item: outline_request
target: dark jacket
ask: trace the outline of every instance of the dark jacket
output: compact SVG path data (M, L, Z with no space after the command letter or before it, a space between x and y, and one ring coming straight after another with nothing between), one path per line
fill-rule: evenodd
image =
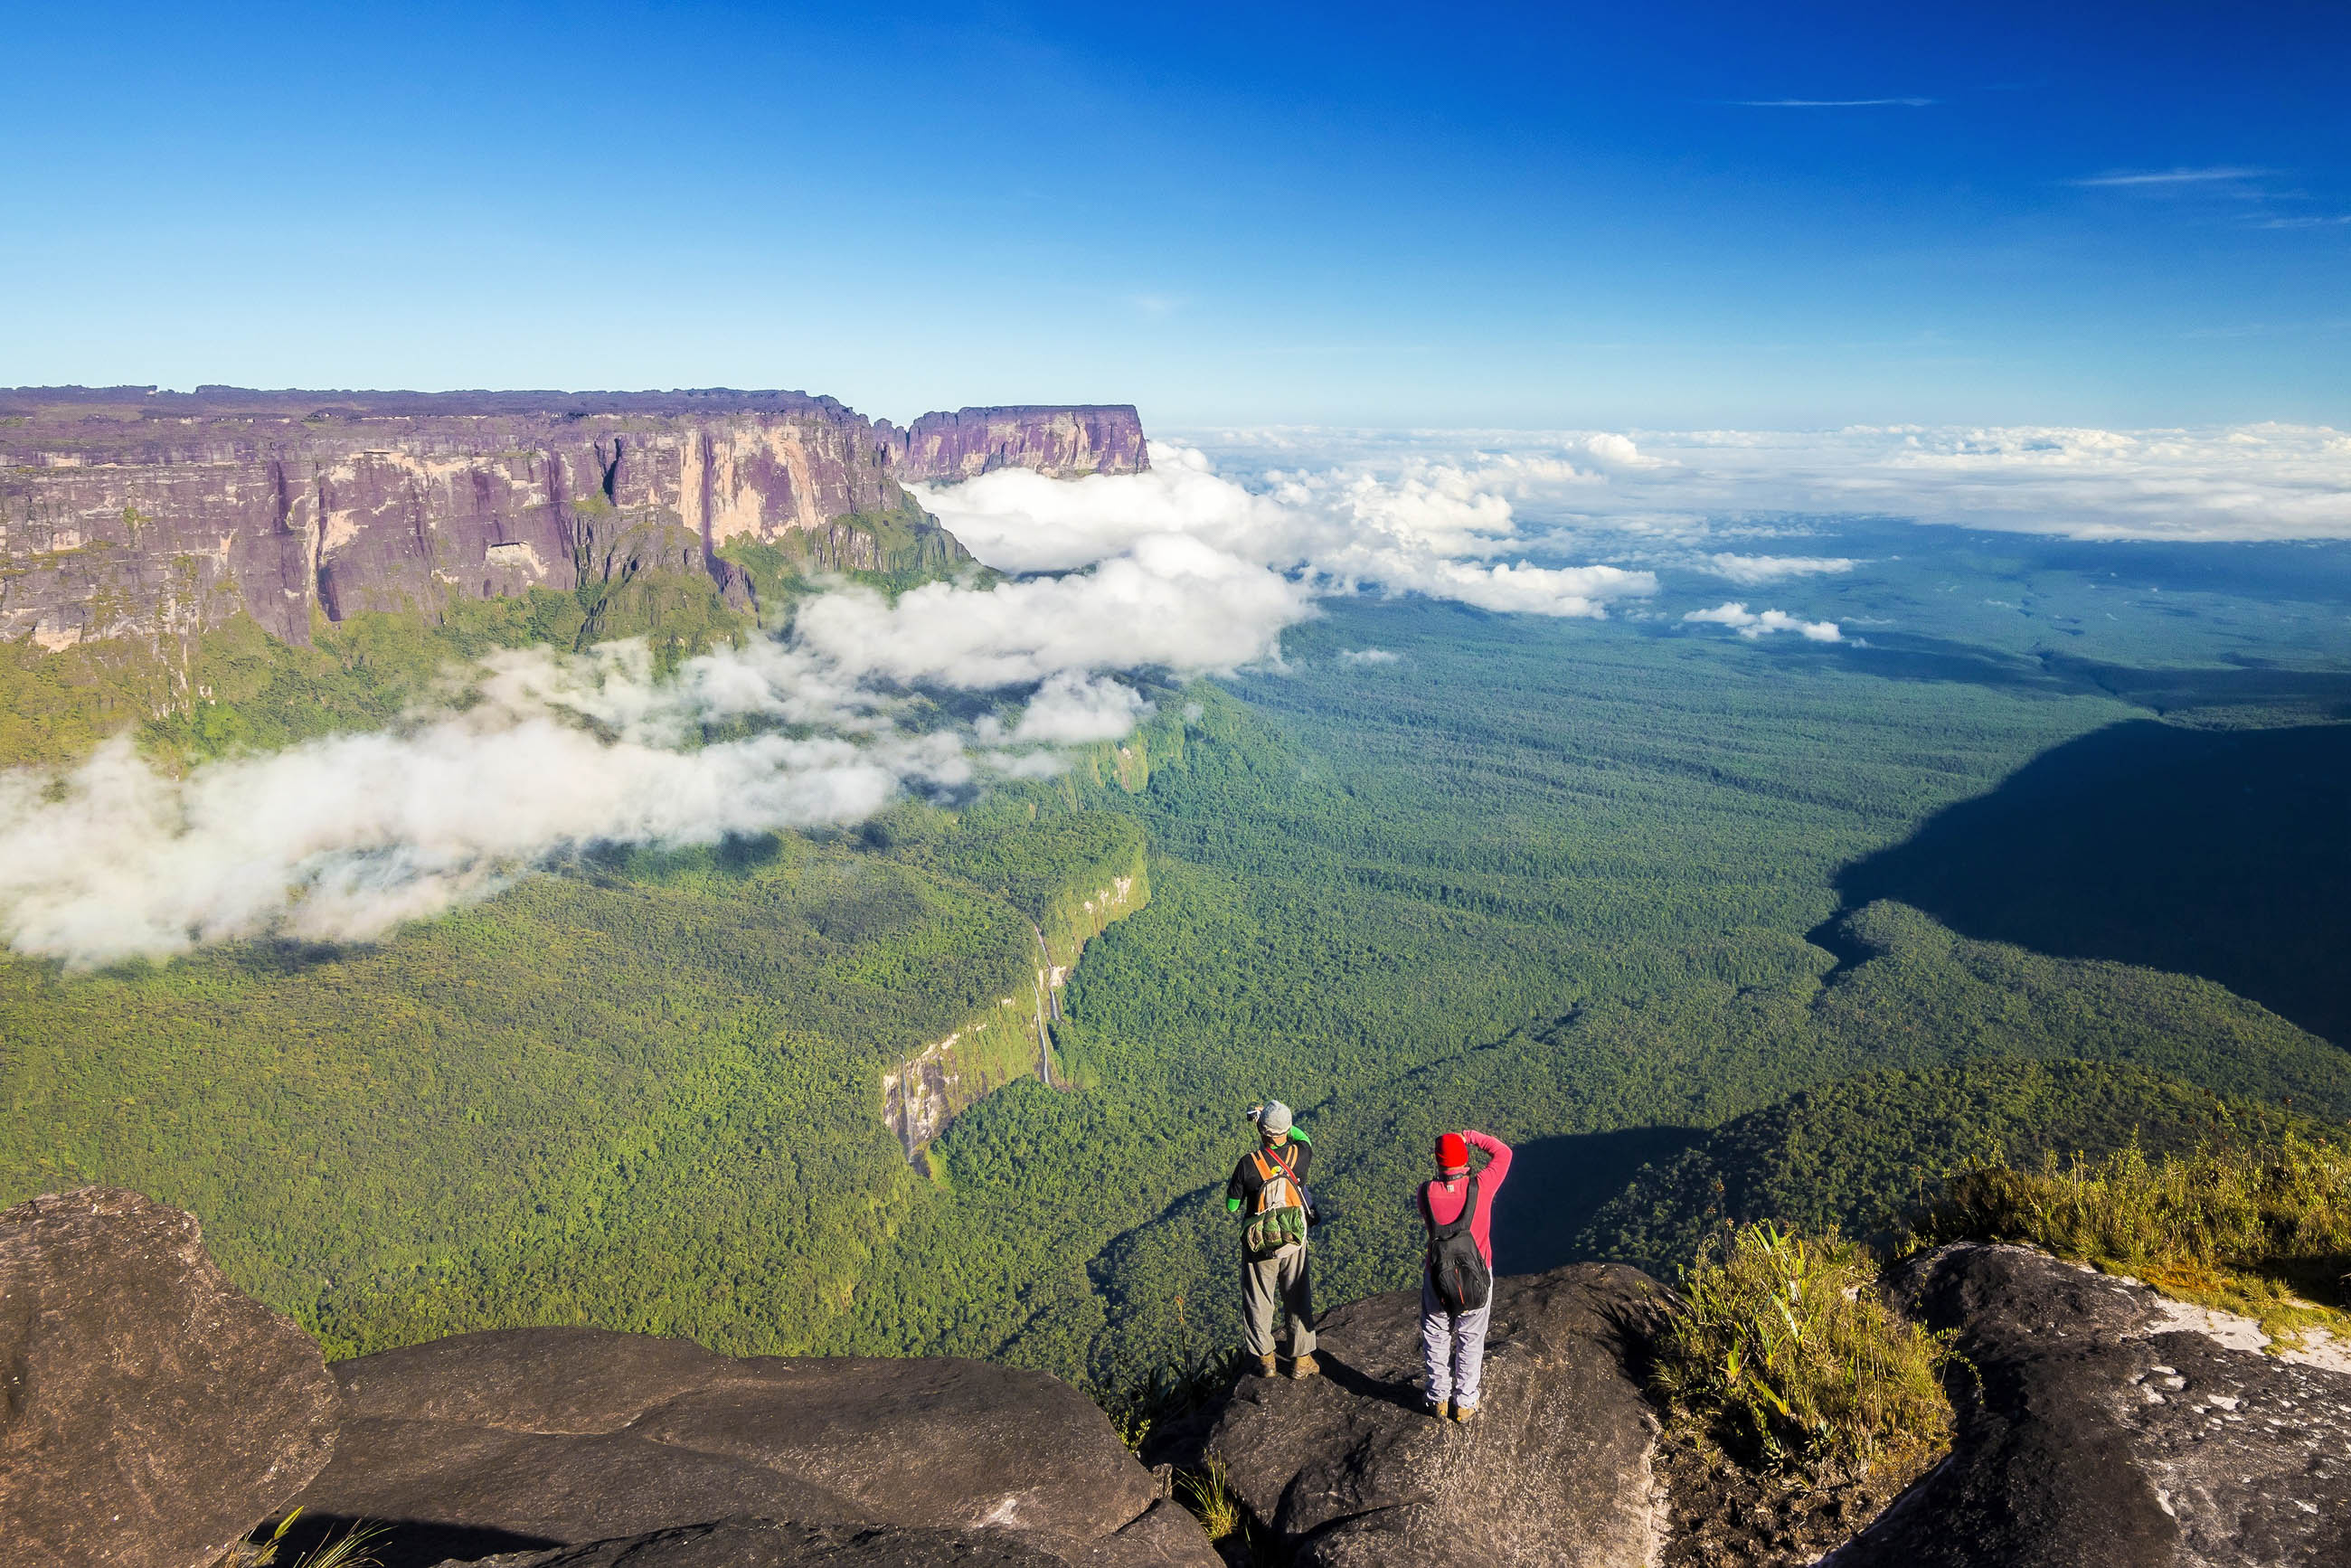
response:
M1227 1186L1226 1205L1228 1212L1238 1212L1253 1201L1264 1184L1257 1172L1253 1151L1239 1159ZM1293 1126L1285 1144L1272 1146L1268 1152L1290 1166L1293 1178L1302 1185L1308 1178L1312 1155L1311 1145L1303 1131Z

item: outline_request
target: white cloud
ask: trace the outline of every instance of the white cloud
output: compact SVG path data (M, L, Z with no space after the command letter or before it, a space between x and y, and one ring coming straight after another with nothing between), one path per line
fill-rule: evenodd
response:
M925 585L890 601L870 590L845 589L824 595L801 608L794 630L799 642L855 675L980 689L1040 681L1056 673L1160 667L1179 671L1224 673L1276 655L1280 631L1312 613L1307 589L1267 569L1183 535L1146 534L1082 574L1016 580L980 593L947 582Z
M1656 582L1652 573L1604 566L1551 569L1519 563L1479 566L1456 561L1433 562L1409 573L1387 573L1389 586L1409 588L1494 612L1602 618L1612 600L1653 593Z
M1336 656L1343 663L1358 665L1384 664L1399 662L1401 656L1394 652L1375 647L1367 647L1360 649L1341 650Z
M1760 585L1804 575L1845 573L1853 570L1859 562L1848 558L1757 556L1718 552L1705 559L1712 573L1745 586Z
M1477 430L1408 434L1315 430L1224 433L1218 445L1239 460L1322 461L1348 472L1387 473L1451 465L1465 472L1502 472L1493 453L1505 452L1516 465L1506 491L1518 512L1533 520L1569 519L1572 538L1591 549L1599 528L1691 541L1749 531L1773 516L1866 515L2078 538L2191 541L2351 538L2351 443L2339 429L2278 424L2126 431L2053 426L1924 426L1894 424L1816 432L1715 431L1638 433L1637 454L1653 466L1599 465L1591 455L1592 432ZM1534 478L1540 461L1570 457L1596 465L1572 481Z
M1069 745L1115 739L1127 735L1153 708L1133 687L1113 680L1081 677L1064 674L1049 679L1029 702L1009 737L1013 744Z
M365 940L489 892L598 841L684 846L739 833L862 820L906 789L957 789L989 772L1038 777L1066 765L1057 747L1125 735L1150 706L1108 672L1156 666L1179 674L1226 672L1276 654L1280 630L1312 612L1304 587L1182 536L1146 536L1085 573L975 589L935 583L888 601L868 591L841 589L804 605L792 638L705 655L660 678L641 643L611 643L576 656L536 649L498 653L468 674L471 706L424 715L394 732L332 737L164 777L118 738L63 777L31 769L0 773L0 936L16 950L84 967L275 933L321 940ZM908 686L1034 690L1016 722L983 719L969 734L905 727ZM706 724L758 719L793 730L698 745Z
M673 845L713 841L725 834L856 820L878 809L907 784L963 784L972 770L954 736L791 738L773 733L686 752L597 736L548 709L521 717L486 704L484 710L441 717L410 733L336 737L262 757L212 763L178 780L159 774L118 737L59 781L23 771L0 776L0 931L16 950L87 966L136 956L164 957L204 943L277 932L312 939L359 940L475 897L566 849L609 839Z
M1892 97L1834 100L1788 99L1771 100L1735 100L1736 107L1801 109L1883 107L1926 107L1935 105L1939 100L1924 97Z
M2125 172L2074 180L2068 183L2083 187L2131 188L2163 187L2236 182L2263 177L2270 172L2260 168L2229 166L2223 167L2183 168L2152 172Z
M1806 640L1826 643L1844 642L1839 626L1833 621L1806 622L1777 608L1751 613L1743 602L1726 602L1712 609L1688 612L1681 619L1686 622L1714 623L1735 629L1743 638L1757 639L1782 631L1796 631Z
M1381 589L1418 592L1498 611L1566 616L1602 617L1610 602L1655 591L1653 573L1604 565L1554 567L1493 558L1526 551L1510 497L1604 483L1556 455L1475 455L1460 462L1408 460L1381 468L1270 469L1252 487L1219 474L1205 454L1181 443L1154 441L1149 472L1057 482L1023 470L1003 470L956 486L920 492L922 499L983 562L1011 572L1064 570L1101 562L1099 576L1123 552L1172 554L1190 546L1193 578L1219 577L1233 593L1263 577L1285 583L1292 595ZM1636 465L1646 461L1627 441L1611 459Z
M1585 437L1582 444L1583 450L1593 461L1609 469L1621 472L1659 468L1668 465L1664 460L1644 455L1628 436L1611 433L1601 433Z

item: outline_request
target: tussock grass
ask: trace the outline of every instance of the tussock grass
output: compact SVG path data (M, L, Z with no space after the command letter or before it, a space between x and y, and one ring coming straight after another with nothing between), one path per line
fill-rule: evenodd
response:
M1187 1360L1171 1360L1155 1367L1146 1377L1119 1389L1091 1384L1088 1393L1102 1407L1130 1451L1140 1453L1152 1432L1198 1409L1229 1386L1238 1369L1239 1353L1228 1350L1205 1353Z
M1197 1519L1227 1563L1246 1563L1250 1568L1282 1568L1290 1557L1272 1532L1260 1523L1233 1490L1222 1461L1211 1457L1200 1471L1178 1471L1175 1479L1175 1496Z
M363 1522L350 1525L340 1535L327 1540L291 1564L289 1568L379 1568L379 1560L371 1548L390 1532L385 1526ZM242 1543L215 1563L214 1568L277 1568L287 1537L304 1510L297 1507L279 1521L272 1534L265 1542Z
M1896 1313L1875 1291L1876 1261L1865 1249L1835 1235L1812 1240L1765 1221L1716 1238L1682 1276L1681 1297L1656 1343L1653 1382L1677 1426L1743 1465L1817 1483L1855 1478L1882 1463L1908 1464L1949 1444L1953 1417L1941 1376L1952 1355L1944 1340Z
M1198 1519L1212 1541L1222 1541L1245 1530L1249 1516L1246 1508L1231 1490L1222 1461L1210 1458L1204 1471L1181 1471L1175 1481L1177 1499Z
M2273 1337L2290 1341L2303 1329L2321 1325L2351 1338L2351 1149L2288 1132L2273 1145L2220 1142L2152 1160L2135 1144L2101 1160L2045 1158L2037 1169L2016 1168L1995 1157L1971 1162L1947 1177L1941 1195L1915 1217L1909 1245L1914 1250L1960 1239L2021 1243L2139 1278L2182 1300L2255 1316Z
M1231 1387L1241 1368L1241 1353L1228 1349L1164 1363L1141 1380L1118 1390L1092 1385L1089 1390L1131 1451L1140 1456L1151 1436L1201 1410ZM1177 1469L1173 1476L1173 1498L1198 1520L1226 1562L1249 1563L1253 1568L1276 1568L1288 1561L1275 1536L1258 1521L1232 1488L1223 1461L1211 1454L1199 1469Z

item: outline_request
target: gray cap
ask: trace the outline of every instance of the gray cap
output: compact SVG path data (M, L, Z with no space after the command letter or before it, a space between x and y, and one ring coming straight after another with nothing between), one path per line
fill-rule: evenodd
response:
M1292 1113L1287 1105L1278 1102L1269 1102L1258 1109L1255 1118L1262 1134L1278 1136L1288 1134L1293 1125Z

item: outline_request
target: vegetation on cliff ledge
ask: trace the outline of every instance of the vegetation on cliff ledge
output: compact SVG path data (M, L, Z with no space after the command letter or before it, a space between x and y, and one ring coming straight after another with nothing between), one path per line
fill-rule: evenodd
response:
M1948 1445L1954 1419L1942 1376L1952 1355L1946 1343L1893 1310L1876 1291L1877 1264L1867 1250L1834 1234L1814 1239L1761 1222L1716 1239L1682 1278L1667 1328L1656 1343L1653 1384L1677 1420L1742 1464L1817 1481L1859 1475L1881 1464L1903 1468Z
M1911 1244L1919 1249L1958 1239L2022 1243L2138 1278L2186 1301L2254 1315L2272 1334L2290 1338L2303 1327L2322 1326L2351 1341L2351 1146L2337 1137L2315 1142L2291 1128L2274 1140L2239 1136L2152 1158L2135 1143L2099 1159L2048 1155L2036 1166L2019 1167L1994 1157L1971 1162L1950 1176L1938 1197L1917 1218Z

